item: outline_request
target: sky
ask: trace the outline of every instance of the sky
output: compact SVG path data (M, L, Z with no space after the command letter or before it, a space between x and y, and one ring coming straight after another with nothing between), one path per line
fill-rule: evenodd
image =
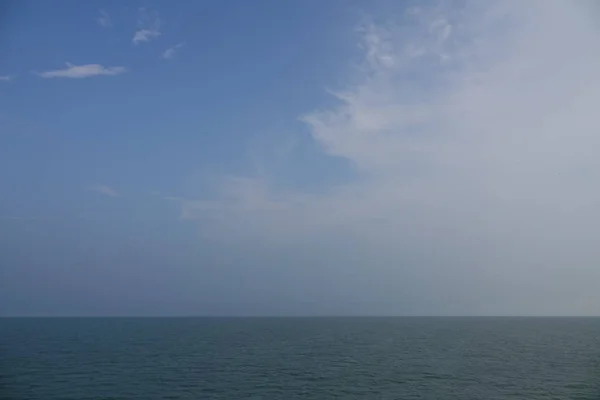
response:
M593 1L532 0L378 1L355 0L299 1L57 1L7 1L0 6L0 249L0 316L109 316L502 315L598 315L600 300L600 187L600 112L600 7Z

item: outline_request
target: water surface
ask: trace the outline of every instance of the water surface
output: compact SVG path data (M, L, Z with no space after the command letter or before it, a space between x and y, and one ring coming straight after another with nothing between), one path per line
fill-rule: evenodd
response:
M442 399L600 399L600 319L572 318L259 318L239 319L187 318L33 318L0 320L0 398L18 400L89 399Z

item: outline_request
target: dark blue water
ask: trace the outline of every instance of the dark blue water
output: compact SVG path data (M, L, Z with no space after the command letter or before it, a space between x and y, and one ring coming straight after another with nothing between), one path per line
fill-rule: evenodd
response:
M600 319L485 318L381 318L247 319L0 319L0 399L90 399L462 399L600 399Z

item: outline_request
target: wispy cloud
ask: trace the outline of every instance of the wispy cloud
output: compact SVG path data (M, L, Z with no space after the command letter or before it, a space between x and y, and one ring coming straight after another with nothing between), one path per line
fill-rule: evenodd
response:
M13 80L14 78L14 76L6 75L2 76L0 76L0 81L3 82L9 82Z
M147 42L157 37L161 34L158 30L145 29L141 29L137 31L136 31L132 40L133 43L137 45L138 44L142 42Z
M122 197L121 193L119 192L115 189L107 185L91 185L86 188L86 189L106 196L113 197Z
M145 8L140 8L138 12L137 30L136 30L132 39L133 44L137 45L143 42L147 42L160 36L161 32L162 22L157 13L152 13L148 12Z
M105 28L109 28L113 26L111 18L109 14L104 10L99 10L99 16L97 19L98 24L102 27Z
M163 58L165 59L169 59L173 58L178 49L179 49L184 46L184 43L182 42L166 50L165 51L162 55Z
M99 64L74 65L70 63L66 63L66 68L54 70L38 73L39 76L45 78L72 78L77 79L98 76L115 76L127 72L126 68L121 66L109 67L105 67Z
M355 182L330 186L324 194L279 188L278 182L258 176L225 178L213 193L218 199L182 200L181 218L200 219L199 229L207 237L245 249L260 248L264 259L285 253L282 265L320 265L320 279L342 282L338 277L366 276L375 312L395 314L409 303L415 313L544 314L596 314L600 296L595 283L600 279L598 238L600 191L595 183L600 179L599 137L600 53L597 46L600 36L593 2L526 2L509 0L502 2L461 1L459 8L423 6L420 10L385 10L385 25L374 18L359 29L364 58L351 83L333 93L339 105L302 116L314 141L326 156L346 159L357 171ZM355 291L349 288L348 299L355 298Z

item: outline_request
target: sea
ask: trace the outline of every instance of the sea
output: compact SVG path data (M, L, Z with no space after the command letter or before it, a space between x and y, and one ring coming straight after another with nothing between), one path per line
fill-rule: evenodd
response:
M490 400L521 399L579 399L600 400L600 318L414 318L0 318L0 400L229 399L476 399Z

